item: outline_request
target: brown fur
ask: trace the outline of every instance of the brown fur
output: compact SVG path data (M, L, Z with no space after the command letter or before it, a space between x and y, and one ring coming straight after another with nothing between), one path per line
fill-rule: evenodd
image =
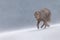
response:
M50 22L51 17L51 13L49 9L45 8L41 9L40 11L36 11L34 14L35 17L37 21L37 27L39 30L39 25L40 21L43 21L44 22L42 26L41 25L41 29L45 24L45 29L47 25L48 26L49 26L47 22Z

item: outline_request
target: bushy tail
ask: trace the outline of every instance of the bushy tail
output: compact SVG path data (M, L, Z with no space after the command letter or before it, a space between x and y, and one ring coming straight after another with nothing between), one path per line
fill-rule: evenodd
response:
M51 20L51 13L49 13L49 15L47 17L47 21L50 22Z

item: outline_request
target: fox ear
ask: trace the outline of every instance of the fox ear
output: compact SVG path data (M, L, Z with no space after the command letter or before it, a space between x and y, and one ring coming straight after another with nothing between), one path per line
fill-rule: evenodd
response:
M37 12L36 13L35 11L34 16L36 16Z

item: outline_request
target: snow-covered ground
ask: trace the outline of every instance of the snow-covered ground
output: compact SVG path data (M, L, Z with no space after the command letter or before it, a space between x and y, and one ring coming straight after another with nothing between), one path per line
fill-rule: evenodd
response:
M31 28L22 30L18 30L7 32L0 33L0 40L60 40L60 24L53 24L55 25L51 25L49 28L42 30L38 30L35 28Z

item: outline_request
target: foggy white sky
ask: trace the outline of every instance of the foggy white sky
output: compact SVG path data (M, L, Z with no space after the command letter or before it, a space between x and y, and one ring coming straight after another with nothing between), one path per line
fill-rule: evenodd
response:
M30 26L31 24L31 26L36 24L36 20L34 19L34 15L33 15L35 11L45 7L50 9L52 14L52 22L50 23L59 23L60 21L59 22L60 18L60 0L0 0L0 30L7 30L16 29L20 28L19 29L27 27L25 26Z

